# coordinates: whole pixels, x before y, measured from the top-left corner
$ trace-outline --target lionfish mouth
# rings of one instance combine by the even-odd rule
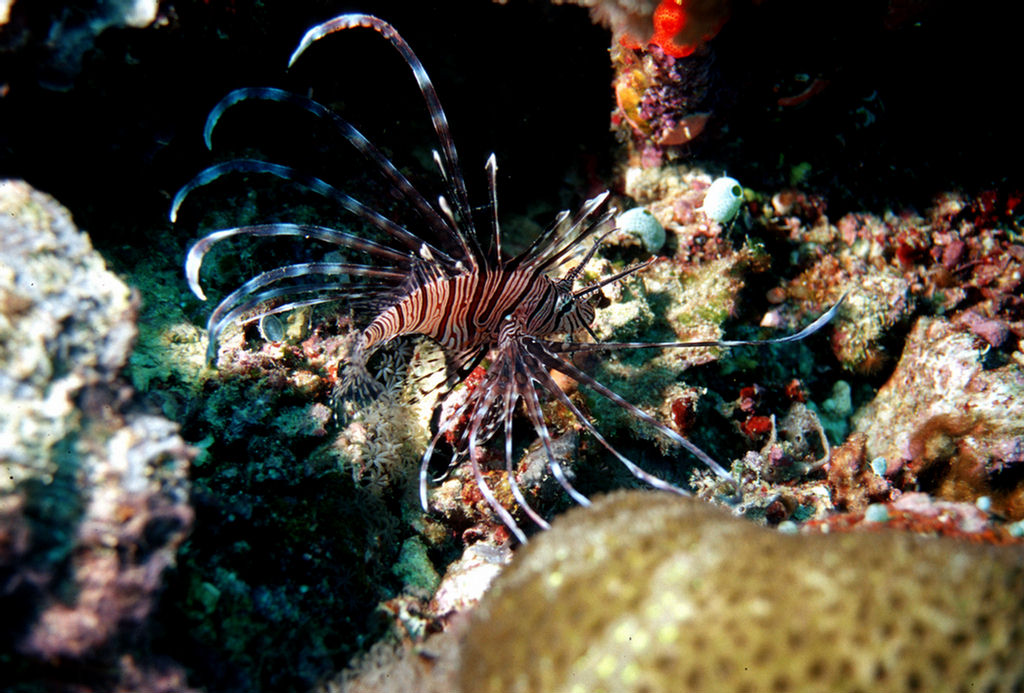
[[[520,402],[541,443],[551,474],[574,501],[587,506],[589,499],[574,487],[553,450],[553,439],[540,405],[543,398],[559,401],[585,430],[638,478],[650,486],[684,495],[688,491],[645,471],[617,450],[555,381],[554,372],[586,386],[691,453],[719,477],[732,482],[731,474],[697,446],[573,364],[572,354],[633,349],[713,347],[776,344],[801,340],[820,329],[835,315],[843,299],[800,332],[777,339],[687,342],[599,342],[590,327],[594,312],[587,299],[605,285],[645,269],[646,262],[575,291],[571,288],[609,227],[615,210],[603,211],[608,192],[587,201],[575,216],[565,211],[521,253],[510,258],[503,253],[497,206],[495,157],[491,155],[485,168],[488,176],[487,233],[478,234],[454,141],[436,90],[416,54],[389,23],[368,14],[344,14],[309,29],[289,59],[289,68],[317,39],[351,28],[372,28],[398,51],[412,72],[428,109],[439,147],[433,154],[445,193],[431,203],[379,149],[348,121],[315,100],[276,88],[239,88],[227,94],[209,113],[204,130],[205,145],[211,149],[212,134],[225,111],[242,102],[259,101],[286,103],[330,124],[401,201],[413,222],[403,224],[319,178],[288,166],[255,159],[234,159],[206,168],[177,191],[169,213],[172,222],[191,193],[231,174],[269,175],[308,188],[369,226],[375,238],[321,225],[277,222],[237,226],[213,231],[192,245],[185,260],[185,278],[198,299],[207,300],[198,279],[204,258],[213,246],[228,239],[291,237],[319,241],[339,251],[367,256],[368,262],[317,261],[283,265],[258,273],[222,299],[208,317],[208,361],[216,362],[221,332],[233,323],[324,303],[343,302],[360,330],[345,370],[349,395],[379,392],[365,365],[371,352],[403,335],[422,335],[439,343],[447,359],[443,399],[488,357],[485,375],[461,406],[444,418],[422,456],[419,477],[421,505],[429,512],[428,467],[441,436],[455,436],[455,458],[467,456],[476,484],[489,506],[519,541],[527,542],[526,534],[487,483],[481,465],[481,446],[501,428],[504,432],[504,459],[509,487],[521,511],[542,529],[549,523],[526,501],[513,464],[513,419]],[[582,242],[598,237],[583,259],[559,279],[556,274],[575,259]],[[580,342],[555,338],[583,329],[596,341]]]

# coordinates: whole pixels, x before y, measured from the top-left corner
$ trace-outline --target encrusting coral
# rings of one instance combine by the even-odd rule
[[[3,690],[72,690],[57,682],[74,680],[79,690],[188,690],[183,667],[150,654],[141,635],[152,621],[166,577],[177,562],[177,553],[194,522],[187,469],[193,456],[174,423],[141,407],[123,375],[136,332],[134,294],[106,265],[86,234],[76,227],[69,212],[54,199],[19,180],[0,180],[0,545],[0,681],[17,683],[45,670],[38,688],[3,686]]]
[[[977,335],[944,319],[920,318],[908,335],[900,361],[889,381],[880,390],[877,396],[854,417],[857,430],[865,433],[866,457],[885,461],[884,474],[906,486],[916,485],[942,499],[972,502],[981,496],[991,496],[994,511],[1012,519],[1024,518],[1024,488],[1019,482],[1019,466],[1024,460],[1024,370],[1014,361],[993,369],[986,364],[986,353],[991,348]]]
[[[1024,662],[1018,655],[1024,645],[1024,558],[1020,547],[993,547],[891,532],[833,535],[787,535],[769,531],[693,500],[659,493],[633,491],[610,494],[588,507],[569,511],[519,554],[480,604],[461,651],[461,689],[468,692],[641,691],[663,693],[682,690],[727,692],[790,691],[1012,691],[1024,687]]]

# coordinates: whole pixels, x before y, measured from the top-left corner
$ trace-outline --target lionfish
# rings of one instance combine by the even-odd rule
[[[218,242],[237,237],[300,237],[369,255],[371,264],[325,261],[292,263],[259,273],[225,296],[208,319],[208,361],[216,361],[218,339],[227,325],[317,304],[344,301],[359,328],[341,377],[349,396],[372,397],[381,389],[367,370],[367,360],[376,350],[400,336],[421,335],[437,342],[446,361],[445,398],[481,364],[486,366],[482,379],[458,408],[443,417],[422,458],[419,477],[420,501],[427,512],[428,464],[441,437],[456,436],[452,464],[467,455],[477,487],[490,507],[521,543],[527,541],[524,532],[487,483],[480,465],[482,444],[503,428],[505,465],[510,490],[523,512],[542,529],[550,525],[527,501],[516,480],[513,464],[513,415],[520,402],[539,437],[551,474],[570,497],[583,506],[590,502],[572,483],[552,450],[553,440],[541,409],[542,395],[560,402],[593,437],[639,479],[653,487],[685,495],[687,491],[645,471],[617,450],[554,380],[553,371],[586,386],[690,452],[718,476],[732,482],[732,476],[704,451],[573,364],[569,355],[629,349],[712,347],[775,344],[798,341],[820,329],[836,314],[838,303],[800,332],[776,339],[646,343],[600,342],[590,326],[596,314],[592,301],[603,287],[645,269],[650,260],[576,289],[574,284],[612,226],[615,209],[602,210],[609,195],[606,191],[586,201],[575,215],[565,210],[523,251],[509,258],[503,251],[496,190],[497,166],[493,153],[486,161],[488,238],[480,239],[448,121],[434,86],[418,57],[390,23],[368,14],[344,14],[309,29],[289,59],[289,68],[316,41],[335,32],[359,27],[373,29],[396,49],[411,70],[427,106],[439,147],[432,152],[444,193],[430,202],[382,152],[347,120],[315,100],[276,88],[242,88],[229,92],[209,113],[203,135],[209,149],[213,130],[226,110],[243,101],[258,100],[290,104],[332,124],[409,211],[416,224],[401,224],[319,178],[288,166],[252,159],[234,159],[206,168],[177,192],[170,213],[172,223],[188,194],[228,174],[266,174],[295,183],[325,197],[378,232],[382,242],[318,224],[260,223],[213,231],[194,244],[186,255],[185,272],[189,288],[205,301],[198,277],[205,254]],[[587,331],[595,342],[572,341],[572,334]],[[581,254],[581,244],[593,237],[594,244]]]

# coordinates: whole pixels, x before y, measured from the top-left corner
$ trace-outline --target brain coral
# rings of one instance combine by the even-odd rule
[[[667,494],[635,491],[609,495],[588,508],[573,509],[524,549],[479,606],[462,652],[462,691],[527,692],[583,691],[716,692],[1021,691],[1024,681],[1024,562],[1018,547],[990,547],[896,533],[829,535],[783,535],[732,517],[721,510]]]

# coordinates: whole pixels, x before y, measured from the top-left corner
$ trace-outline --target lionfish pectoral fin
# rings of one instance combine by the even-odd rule
[[[738,485],[734,476],[700,448],[686,438],[656,419],[651,415],[626,400],[620,395],[588,374],[582,371],[570,362],[559,358],[549,348],[562,346],[555,342],[532,339],[530,343],[530,353],[548,368],[559,372],[588,387],[630,414],[635,418],[651,426],[667,438],[682,447],[699,460],[722,480]]]
[[[681,495],[689,495],[689,492],[644,470],[626,457],[605,438],[594,424],[565,393],[542,365],[542,359],[534,353],[529,355],[537,364],[533,371],[539,376],[539,383],[563,405],[590,434],[625,466],[632,475],[654,488],[671,492]],[[560,360],[553,354],[549,352],[544,357],[551,359]],[[543,349],[543,345],[533,345],[534,349],[539,348]]]
[[[800,331],[780,337],[755,340],[708,340],[685,342],[606,342],[586,343],[576,342],[548,343],[548,347],[559,353],[571,352],[580,354],[607,351],[630,349],[674,348],[703,348],[707,347],[726,348],[745,346],[763,346],[785,344],[803,340],[819,331],[833,320],[850,293],[846,292],[829,309]],[[578,298],[588,291],[588,287],[574,294]]]
[[[449,387],[453,387],[462,382],[481,364],[487,352],[479,347],[474,347],[467,349],[458,349],[447,347],[442,348],[445,360],[446,382]]]

